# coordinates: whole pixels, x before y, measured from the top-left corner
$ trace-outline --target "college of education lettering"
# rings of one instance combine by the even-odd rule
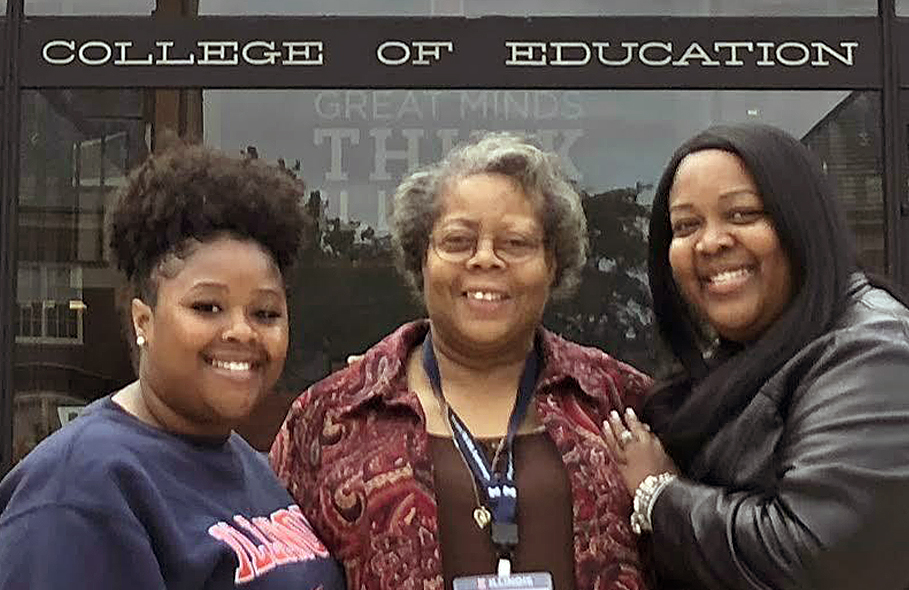
[[[814,67],[826,67],[836,62],[849,66],[854,65],[855,50],[860,44],[856,41],[840,41],[836,47],[819,41],[810,42],[788,41],[778,43],[766,41],[718,41],[703,45],[695,41],[680,49],[671,42],[650,40],[646,41],[597,42],[569,41],[550,42],[542,41],[509,41],[504,44],[509,50],[506,66],[549,66],[572,67],[583,66],[593,63],[609,67],[623,67],[635,62],[651,67],[725,66],[744,66],[747,58],[755,66],[771,66],[780,65],[791,67],[810,65]]]
[[[505,40],[502,45],[501,64],[510,68],[575,68],[581,66],[597,66],[619,68],[637,64],[650,67],[712,67],[771,66],[824,68],[832,65],[853,67],[859,42],[855,40],[843,40],[831,44],[821,41],[762,41],[728,40],[681,44],[658,40],[587,41]],[[138,48],[132,40],[90,40],[55,39],[44,42],[41,55],[44,63],[54,66],[82,65],[87,66],[245,66],[322,67],[330,57],[330,49],[322,40],[198,40],[187,51],[177,52],[174,40],[156,40],[151,47]],[[376,45],[372,56],[383,67],[418,66],[422,67],[443,64],[447,55],[457,53],[453,40],[385,40]]]
[[[116,66],[235,66],[241,63],[252,66],[320,66],[324,64],[324,45],[322,41],[293,40],[279,41],[251,40],[243,43],[227,40],[201,40],[196,42],[194,51],[177,56],[174,50],[175,42],[171,40],[159,40],[154,42],[154,48],[143,53],[134,47],[134,42],[129,40],[106,41],[102,40],[92,40],[79,43],[73,40],[58,39],[45,42],[42,51],[42,58],[48,64],[62,66],[78,63],[87,66],[101,66],[110,64]]]

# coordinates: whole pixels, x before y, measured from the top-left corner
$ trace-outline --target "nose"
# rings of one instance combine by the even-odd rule
[[[708,255],[715,254],[732,247],[734,240],[727,227],[721,224],[707,224],[695,244],[695,251],[700,254]]]
[[[257,338],[257,333],[251,324],[244,310],[237,309],[229,317],[228,324],[222,332],[222,339],[225,341],[231,341],[243,343],[254,342]]]
[[[503,267],[506,263],[496,254],[494,238],[488,236],[478,238],[474,254],[468,259],[467,263],[468,267],[491,268]]]

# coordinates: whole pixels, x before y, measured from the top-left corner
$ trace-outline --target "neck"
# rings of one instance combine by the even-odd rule
[[[469,397],[477,397],[488,401],[490,394],[506,395],[509,399],[513,399],[523,371],[527,357],[533,346],[532,336],[523,346],[510,346],[507,350],[491,351],[475,351],[465,354],[462,348],[451,346],[443,339],[433,334],[432,340],[433,348],[447,397],[449,392],[462,392]]]
[[[142,422],[157,429],[174,434],[205,439],[215,440],[229,437],[231,430],[222,428],[203,428],[182,416],[178,412],[171,408],[154,392],[152,387],[141,379],[128,385],[113,396],[113,400],[127,412]]]

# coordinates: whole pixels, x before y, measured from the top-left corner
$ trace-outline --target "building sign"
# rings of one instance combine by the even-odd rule
[[[100,19],[34,18],[26,21],[23,34],[23,80],[26,86],[163,86],[327,88],[421,88],[444,87],[479,88],[859,88],[879,85],[881,77],[875,18],[784,18],[755,21],[747,18],[561,17],[529,18],[501,17],[466,18],[260,17],[208,17],[175,20],[117,17]]]

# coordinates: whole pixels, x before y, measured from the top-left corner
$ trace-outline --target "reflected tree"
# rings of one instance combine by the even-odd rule
[[[652,186],[639,183],[633,187],[615,189],[595,194],[581,191],[582,203],[587,219],[590,251],[582,276],[582,282],[576,294],[569,299],[552,305],[543,319],[547,326],[570,340],[604,349],[614,356],[649,372],[656,366],[656,359],[646,266],[649,208],[640,202],[641,193]]]

